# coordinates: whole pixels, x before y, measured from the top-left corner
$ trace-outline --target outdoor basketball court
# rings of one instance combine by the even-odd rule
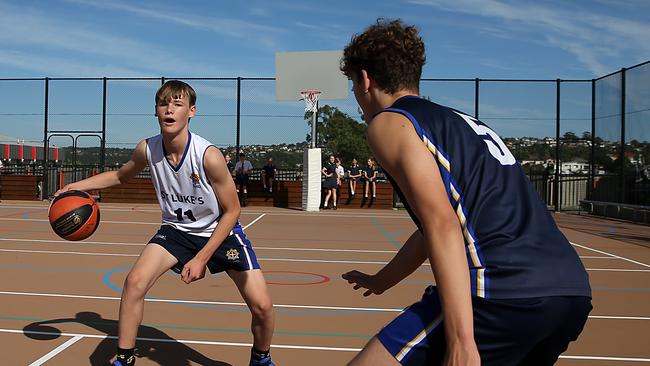
[[[66,242],[56,236],[49,227],[46,203],[6,201],[0,203],[0,342],[3,346],[4,363],[10,365],[102,365],[114,355],[116,344],[117,318],[122,282],[144,245],[160,225],[160,212],[157,205],[100,204],[102,222],[94,236],[82,242]],[[243,210],[241,220],[263,266],[275,306],[276,326],[272,354],[278,365],[344,365],[385,324],[396,316],[402,308],[417,300],[433,278],[427,263],[400,284],[382,295],[364,298],[341,278],[341,274],[353,269],[374,273],[391,258],[415,227],[404,211],[349,210],[323,213],[307,213],[295,210],[247,208]],[[645,336],[650,318],[650,250],[646,247],[649,239],[647,227],[607,220],[561,214],[556,217],[565,234],[575,246],[589,272],[594,298],[594,309],[581,337],[561,358],[559,365],[630,365],[650,362],[650,347]],[[138,365],[247,365],[252,338],[249,330],[250,316],[234,285],[225,275],[215,275],[186,286],[175,273],[170,271],[150,290],[137,346]]]

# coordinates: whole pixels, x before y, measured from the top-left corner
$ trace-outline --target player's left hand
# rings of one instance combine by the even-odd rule
[[[187,263],[186,263],[181,272],[181,280],[187,284],[197,280],[201,279],[205,276],[206,268],[206,263],[199,259],[194,258]]]

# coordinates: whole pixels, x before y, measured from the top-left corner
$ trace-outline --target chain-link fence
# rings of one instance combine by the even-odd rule
[[[434,101],[461,110],[482,120],[498,133],[518,160],[542,198],[550,208],[557,210],[577,209],[584,199],[650,206],[650,127],[650,61],[594,80],[421,79],[421,95]],[[42,174],[45,182],[44,195],[50,194],[61,184],[101,171],[118,167],[129,159],[133,149],[139,141],[160,132],[154,114],[154,94],[166,78],[46,78],[42,79],[0,79],[0,97],[9,107],[0,112],[0,145],[5,167],[4,174]],[[183,78],[197,90],[197,114],[189,124],[192,132],[207,138],[235,160],[237,153],[244,152],[255,168],[260,169],[267,157],[272,157],[285,179],[300,179],[300,169],[310,130],[302,102],[278,102],[275,97],[275,78]],[[320,107],[327,105],[338,110],[359,123],[363,123],[361,113],[351,94],[346,100],[320,101]],[[18,149],[22,144],[25,148],[19,157]]]

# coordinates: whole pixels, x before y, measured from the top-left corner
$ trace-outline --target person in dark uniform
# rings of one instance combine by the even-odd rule
[[[231,176],[234,176],[234,170],[235,168],[230,155],[229,154],[225,154],[225,158],[228,171],[230,172]]]
[[[264,191],[268,193],[272,193],[273,184],[277,170],[273,162],[273,158],[270,156],[267,160],[267,164],[263,166],[261,174],[263,185]]]
[[[348,170],[348,178],[349,192],[348,203],[354,199],[356,191],[357,181],[362,175],[361,168],[358,164],[357,158],[353,158],[351,164],[350,168]]]
[[[336,169],[335,156],[330,154],[328,161],[324,165],[321,171],[324,178],[322,185],[323,189],[327,192],[323,202],[323,209],[329,209],[329,200],[332,196],[332,209],[337,210],[337,194],[336,190],[337,186],[337,176]]]
[[[361,34],[355,35],[344,51],[340,69],[352,80],[354,94],[368,124],[367,138],[370,148],[395,188],[417,228],[392,260],[374,275],[351,270],[342,276],[357,289],[364,288],[364,296],[382,294],[413,272],[428,259],[437,285],[427,287],[420,301],[407,308],[377,334],[348,365],[354,365],[552,365],[581,332],[592,308],[588,275],[575,250],[561,232],[514,157],[498,135],[484,123],[460,111],[440,105],[419,97],[419,83],[425,58],[424,44],[416,28],[395,20],[379,20]],[[402,156],[409,156],[409,164],[403,164]]]
[[[364,197],[362,202],[362,206],[368,200],[368,196],[371,191],[371,196],[369,206],[373,204],[376,197],[376,186],[377,170],[375,164],[374,158],[368,158],[367,163],[362,172],[364,179]]]
[[[240,152],[239,157],[239,161],[235,165],[235,182],[237,186],[237,192],[239,193],[240,203],[241,206],[247,206],[247,187],[249,179],[249,175],[253,168],[252,163],[248,160],[245,159],[245,154]]]

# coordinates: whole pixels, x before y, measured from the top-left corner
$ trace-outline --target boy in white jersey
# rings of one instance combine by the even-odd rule
[[[116,171],[106,172],[63,187],[57,194],[71,189],[89,191],[125,183],[148,165],[162,211],[162,226],[146,246],[125,280],[120,306],[118,350],[114,366],[135,365],[134,351],[137,332],[143,316],[144,296],[159,277],[171,268],[181,275],[181,280],[187,284],[205,277],[206,266],[212,273],[226,271],[236,285],[252,314],[252,331],[254,339],[250,365],[273,366],[269,351],[274,327],[273,307],[262,272],[250,243],[246,238],[239,223],[240,208],[233,180],[220,150],[201,137],[189,132],[189,121],[196,113],[196,95],[192,87],[181,81],[173,80],[165,83],[156,94],[156,113],[162,134],[141,141],[137,146],[130,161]]]

